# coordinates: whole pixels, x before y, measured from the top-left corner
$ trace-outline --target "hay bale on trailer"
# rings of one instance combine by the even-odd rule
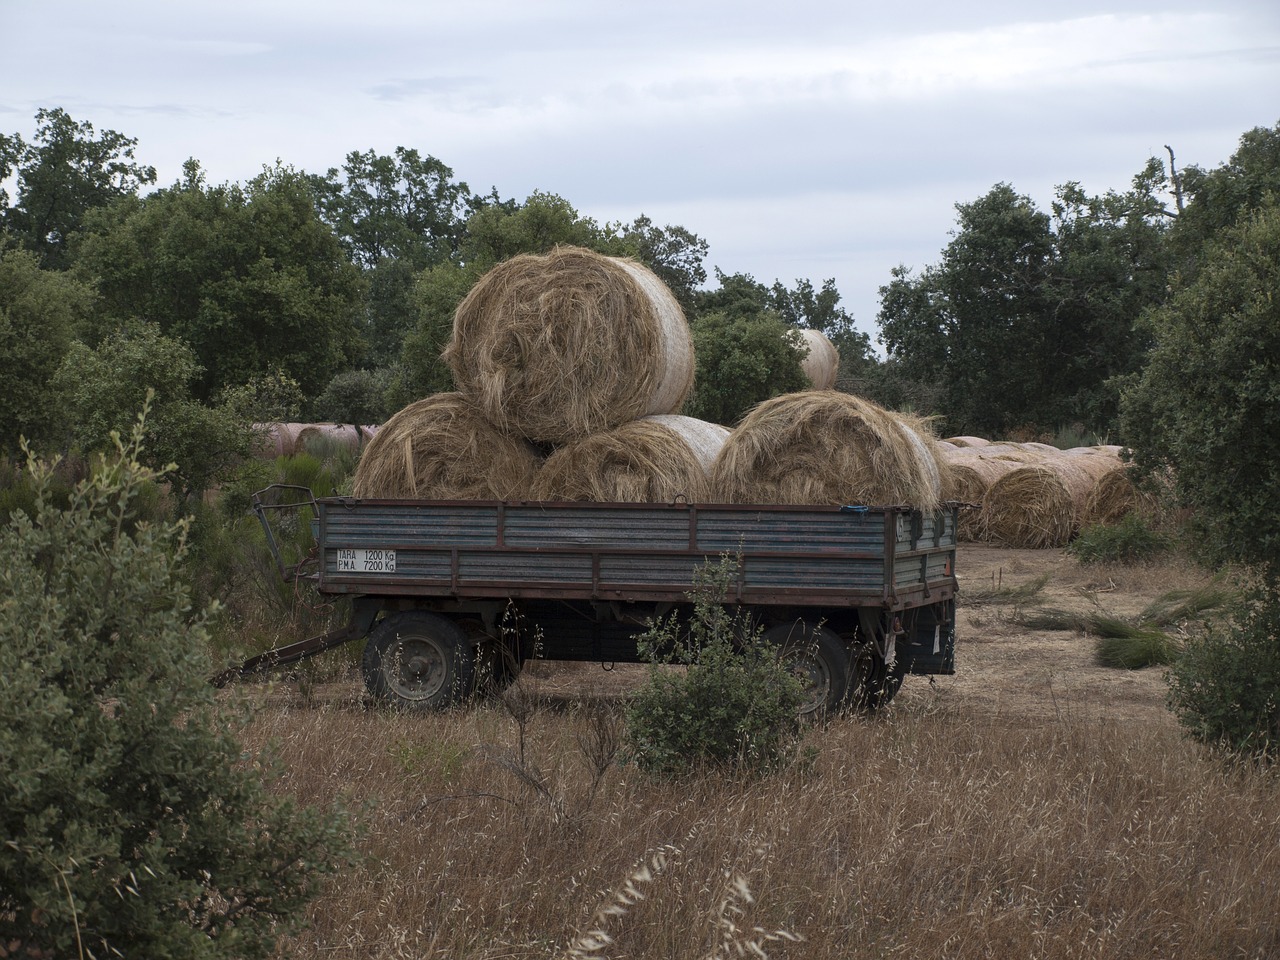
[[[562,246],[545,255],[519,255],[495,267],[477,282],[455,313],[452,339],[443,354],[453,373],[457,389],[499,428],[546,444],[568,443],[648,415],[678,412],[693,386],[694,346],[683,311],[667,287],[648,268],[630,259],[606,257],[584,249]]]
[[[834,388],[839,368],[839,354],[834,344],[820,331],[809,329],[803,329],[798,331],[808,352],[801,364],[802,371],[813,389],[825,390]]]
[[[478,409],[459,393],[440,393],[408,405],[383,424],[363,452],[353,479],[353,497],[365,498],[529,500],[534,478],[543,460],[529,441],[504,433],[482,416]]]
[[[682,497],[690,502],[706,502],[710,495],[709,471],[730,430],[724,427],[682,415],[669,414],[644,417],[560,448],[549,456],[534,481],[532,497],[541,500],[668,503]]]
[[[858,397],[834,391],[807,391],[775,397],[754,407],[725,442],[712,470],[712,497],[722,502],[753,503],[906,505],[925,510],[936,509],[941,501],[941,479],[932,437],[923,421],[912,421]]]

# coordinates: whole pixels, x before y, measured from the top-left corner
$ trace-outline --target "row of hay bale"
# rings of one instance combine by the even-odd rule
[[[325,444],[353,451],[359,451],[371,440],[378,430],[377,425],[363,425],[334,423],[269,422],[254,424],[251,428],[257,437],[256,452],[258,456],[269,459],[281,456],[291,456],[305,451],[310,446]]]
[[[639,263],[575,248],[559,248],[546,256],[522,255],[498,265],[480,280],[456,310],[452,339],[443,354],[453,373],[457,391],[422,398],[385,422],[361,458],[352,487],[357,497],[459,499],[736,502],[906,504],[932,510],[941,501],[942,485],[936,442],[923,423],[893,414],[865,400],[825,388],[790,394],[760,404],[733,430],[678,414],[693,385],[694,346],[680,305],[659,278]],[[816,388],[831,386],[839,359],[827,338],[806,333],[808,376]]]
[[[1113,523],[1135,509],[1150,509],[1153,501],[1134,486],[1120,446],[1106,445],[1078,447],[1064,450],[1042,443],[993,442],[975,437],[952,437],[938,443],[945,463],[947,498],[975,505],[976,509],[961,512],[960,529],[961,539],[996,542],[1015,547],[1044,548],[1064,545],[1084,526],[1099,523]]]

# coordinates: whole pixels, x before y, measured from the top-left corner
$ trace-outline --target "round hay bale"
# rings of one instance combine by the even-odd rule
[[[1002,477],[990,486],[983,502],[982,526],[989,538],[1013,547],[1042,548],[1066,545],[1078,530],[1087,498],[1097,481],[1094,467],[1089,461],[1093,458],[1060,456],[1045,459],[1036,464],[1025,464]]]
[[[1016,445],[1025,450],[1042,454],[1048,456],[1056,456],[1061,455],[1063,451],[1061,449],[1050,444],[1033,441],[1028,441]]]
[[[946,442],[958,447],[984,447],[990,444],[990,440],[979,437],[963,435],[949,438],[946,438]]]
[[[298,438],[301,431],[308,424],[289,422],[254,423],[250,429],[257,435],[253,450],[256,457],[274,459],[280,456],[291,456],[299,449]]]
[[[501,432],[459,393],[441,393],[419,400],[396,413],[381,426],[360,457],[353,480],[353,496],[363,498],[529,500],[532,483],[542,461],[535,448],[524,439]]]
[[[975,455],[970,450],[970,455],[947,456],[947,473],[948,483],[946,499],[975,505],[975,509],[960,510],[957,532],[958,538],[967,541],[982,541],[988,539],[982,507],[987,493],[992,484],[1008,473],[1021,467],[1023,461],[1002,457],[986,457]]]
[[[729,433],[728,428],[680,415],[669,414],[645,417],[559,448],[548,457],[534,481],[532,496],[538,500],[668,503],[682,497],[689,502],[706,502],[710,496],[709,470]]]
[[[353,424],[323,423],[302,424],[297,436],[296,451],[323,450],[325,446],[352,451],[358,450],[364,445],[365,436],[360,427]]]
[[[1123,520],[1128,514],[1136,512],[1153,518],[1159,513],[1159,498],[1149,491],[1140,491],[1133,483],[1128,465],[1121,464],[1109,470],[1096,482],[1085,503],[1081,525],[1104,524],[1113,524]]]
[[[820,331],[802,328],[799,332],[808,351],[801,363],[802,371],[814,389],[825,390],[835,387],[839,365],[839,354],[834,344]]]
[[[712,470],[712,495],[721,502],[744,503],[905,505],[924,510],[935,510],[941,501],[939,472],[931,435],[922,435],[923,421],[910,422],[864,399],[834,391],[808,391],[775,397],[754,407],[725,442]]]
[[[651,414],[675,413],[692,389],[694,370],[693,343],[685,317],[673,295],[656,275],[639,263],[572,247],[559,247],[547,255],[519,255],[493,268],[478,281],[456,311],[451,341],[443,353],[459,391],[499,428],[545,443],[565,444]]]
[[[992,484],[984,497],[981,522],[986,536],[992,540],[1013,547],[1038,549],[1063,545],[1069,540],[1075,525],[1075,510],[1071,495],[1060,477],[1054,470],[1043,464],[1024,464],[1007,473]]]

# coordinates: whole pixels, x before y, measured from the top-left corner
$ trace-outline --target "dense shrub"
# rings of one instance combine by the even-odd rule
[[[11,956],[262,957],[272,952],[277,937],[292,926],[345,845],[340,816],[297,807],[267,791],[261,760],[244,754],[237,736],[241,721],[217,701],[208,682],[208,610],[193,612],[182,572],[187,522],[138,522],[138,496],[156,476],[138,463],[141,425],[130,443],[74,489],[65,511],[50,504],[50,469],[34,460],[28,465],[36,488],[36,510],[15,512],[0,532],[0,691],[0,944]]]
[[[688,625],[670,619],[656,623],[640,641],[642,651],[652,662],[648,678],[626,712],[627,755],[644,770],[663,775],[681,775],[708,764],[761,772],[787,759],[801,732],[798,710],[802,699],[802,685],[743,613],[731,611],[722,602],[727,587],[736,577],[737,563],[724,557],[716,564],[705,565],[695,575],[691,599],[694,613]]]
[[[1242,617],[1227,627],[1212,627],[1204,635],[1187,640],[1181,655],[1171,664],[1169,703],[1180,722],[1196,740],[1237,751],[1275,759],[1280,743],[1280,591],[1273,587],[1258,587],[1245,603]]]
[[[1129,514],[1116,524],[1099,524],[1084,528],[1079,535],[1067,548],[1068,553],[1082,563],[1102,563],[1135,564],[1150,562],[1171,549],[1174,543],[1170,536],[1156,529],[1146,520],[1136,514]]]

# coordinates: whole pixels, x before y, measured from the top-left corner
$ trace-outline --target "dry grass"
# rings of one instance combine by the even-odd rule
[[[906,505],[926,510],[935,509],[941,500],[941,478],[933,439],[924,421],[895,414],[859,397],[833,391],[807,391],[779,396],[755,406],[728,437],[712,470],[712,488],[716,500],[732,503],[851,504]]]
[[[581,248],[559,247],[547,255],[519,255],[495,267],[480,279],[456,311],[452,338],[443,355],[459,389],[496,425],[541,442],[565,444],[644,416],[678,411],[693,385],[694,359],[691,335],[679,303],[657,276],[636,261],[603,256]]]
[[[1280,818],[1275,780],[1248,770],[1226,772],[1164,725],[1123,728],[1109,720],[1073,716],[1067,701],[1057,722],[992,724],[925,696],[873,723],[847,717],[810,731],[812,756],[781,776],[746,783],[712,774],[677,783],[649,782],[633,768],[610,766],[594,802],[586,800],[591,764],[583,747],[597,712],[571,702],[546,700],[520,724],[497,705],[424,718],[364,710],[355,702],[263,711],[255,729],[256,741],[278,740],[287,772],[283,788],[310,802],[345,797],[363,802],[363,862],[312,908],[312,929],[282,946],[281,956],[343,958],[426,957],[523,958],[570,956],[696,958],[729,954],[724,941],[755,942],[768,956],[818,959],[886,957],[1268,957],[1280,949],[1280,921],[1272,908],[1280,873]],[[502,759],[531,772],[516,777]]]
[[[396,413],[377,432],[363,452],[353,479],[353,496],[369,498],[454,499],[528,499],[533,480],[542,460],[528,441],[502,433],[459,393],[440,393],[414,403]]]
[[[533,497],[540,500],[667,503],[683,497],[688,502],[706,502],[710,495],[709,469],[729,433],[727,428],[685,416],[670,414],[642,418],[558,449],[547,460],[534,480]]]
[[[1033,634],[1014,612],[1032,602],[1069,611],[1108,610],[1118,616],[1170,622],[1222,602],[1221,582],[1183,561],[1143,568],[1086,568],[1061,553],[966,545],[957,560],[961,581],[958,674],[932,684],[910,677],[894,704],[875,721],[843,716],[809,730],[803,755],[781,774],[754,781],[708,773],[677,782],[653,781],[617,762],[617,715],[643,667],[532,663],[505,701],[424,717],[368,708],[354,678],[303,697],[285,684],[249,688],[264,703],[250,732],[250,747],[276,741],[284,775],[278,788],[308,803],[345,798],[363,831],[360,864],[333,883],[310,911],[311,929],[280,945],[279,956],[293,958],[661,958],[673,960],[738,955],[833,960],[892,957],[1211,960],[1280,956],[1280,781],[1251,767],[1227,767],[1182,737],[1165,709],[1159,670],[1113,671],[1094,666],[1089,642],[1061,633]]]

